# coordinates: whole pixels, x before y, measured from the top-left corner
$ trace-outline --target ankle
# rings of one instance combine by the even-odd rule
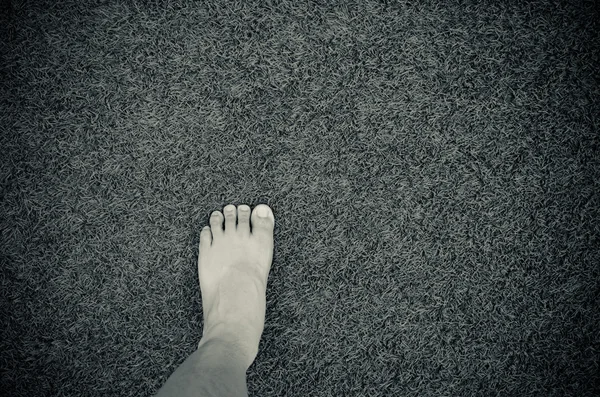
[[[253,362],[258,352],[258,346],[254,347],[246,341],[246,338],[235,332],[235,327],[219,324],[206,329],[198,346],[199,350],[203,349],[212,357],[222,360],[228,365],[237,366],[242,366],[245,372]]]

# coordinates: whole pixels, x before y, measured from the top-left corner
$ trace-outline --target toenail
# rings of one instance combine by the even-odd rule
[[[257,215],[260,217],[267,217],[268,213],[268,211],[266,207],[262,206],[257,209]]]

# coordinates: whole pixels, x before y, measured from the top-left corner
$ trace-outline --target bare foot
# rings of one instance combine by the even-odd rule
[[[268,205],[260,204],[254,208],[251,214],[249,205],[241,205],[237,208],[233,205],[224,206],[224,215],[219,211],[215,211],[211,214],[210,225],[203,228],[200,239],[198,270],[204,317],[204,329],[201,344],[213,338],[217,338],[235,347],[249,367],[256,357],[260,340],[264,327],[266,304],[266,285],[272,261],[274,243],[273,240],[274,216]]]

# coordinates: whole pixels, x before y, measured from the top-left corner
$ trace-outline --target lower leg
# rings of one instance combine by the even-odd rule
[[[169,378],[159,391],[156,397],[220,397],[225,396],[248,397],[246,382],[246,368],[243,359],[236,350],[236,346],[217,338],[207,339],[203,338],[197,350],[186,359]]]

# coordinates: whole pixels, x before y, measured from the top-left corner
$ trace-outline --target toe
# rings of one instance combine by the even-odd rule
[[[211,231],[213,238],[217,238],[223,234],[223,214],[219,211],[213,211],[210,218]]]
[[[209,226],[205,226],[202,230],[200,234],[200,252],[202,252],[210,247],[212,242],[212,238],[211,229]]]
[[[252,226],[252,234],[260,237],[264,237],[272,239],[273,235],[274,223],[274,217],[273,213],[271,209],[268,205],[262,204],[258,204],[254,209],[251,216]]]
[[[238,221],[237,227],[238,233],[239,233],[245,236],[248,236],[250,232],[250,223],[249,225],[251,209],[248,205],[240,205],[237,209],[237,223]]]
[[[231,204],[224,207],[225,225],[225,231],[228,232],[235,231],[236,229],[237,210],[236,206],[235,206]]]

